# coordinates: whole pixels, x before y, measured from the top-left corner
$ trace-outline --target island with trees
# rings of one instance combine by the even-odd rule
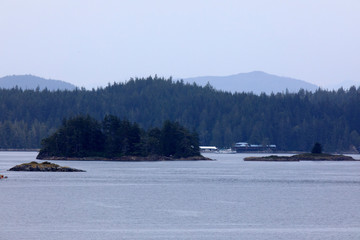
[[[191,132],[177,122],[165,121],[161,128],[152,128],[145,130],[139,127],[137,123],[133,123],[127,120],[122,120],[114,115],[108,115],[100,122],[89,116],[79,116],[63,120],[61,127],[50,136],[42,140],[42,147],[36,159],[67,160],[105,160],[128,161],[147,161],[170,160],[211,160],[200,155],[198,134],[195,131]]]
[[[333,154],[327,154],[322,152],[322,146],[320,143],[316,142],[313,147],[311,151],[311,153],[306,153],[298,154],[290,156],[282,156],[274,155],[259,157],[248,157],[244,158],[244,161],[260,161],[287,162],[310,161],[358,161],[356,160],[350,156],[341,155]]]

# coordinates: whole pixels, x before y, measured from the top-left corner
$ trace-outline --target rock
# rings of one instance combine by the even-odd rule
[[[51,163],[46,161],[47,162],[39,163],[38,163],[34,161],[33,162],[17,165],[7,171],[32,171],[51,172],[86,172],[83,170],[67,167],[63,167],[56,164]]]
[[[318,154],[306,153],[304,154],[299,154],[291,156],[280,156],[274,155],[262,157],[248,157],[244,158],[244,161],[270,161],[279,162],[284,161],[288,162],[293,161],[291,162],[298,161],[358,161],[349,156],[340,155],[324,154]]]

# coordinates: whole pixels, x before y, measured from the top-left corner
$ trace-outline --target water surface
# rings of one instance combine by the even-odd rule
[[[82,169],[88,172],[82,173],[6,172],[14,165],[35,160],[36,152],[0,152],[0,174],[5,174],[10,178],[0,181],[0,239],[35,239],[39,240],[58,239],[75,239],[79,240],[100,239],[234,239],[262,240],[267,239],[360,239],[360,162],[243,162],[244,154],[206,154],[217,161],[171,162],[104,162],[56,161],[57,164]]]

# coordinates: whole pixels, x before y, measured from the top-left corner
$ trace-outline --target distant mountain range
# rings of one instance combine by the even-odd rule
[[[60,90],[73,90],[77,87],[76,86],[66,82],[58,80],[45,79],[43,78],[31,75],[14,75],[10,76],[7,76],[0,78],[0,88],[9,89],[16,87],[23,89],[23,90],[28,89],[37,89],[39,86],[39,90],[42,90],[46,88],[51,91]]]
[[[264,93],[268,94],[282,92],[297,92],[301,89],[309,91],[316,91],[319,87],[313,84],[300,80],[287,77],[282,77],[255,70],[254,72],[235,74],[237,75],[223,76],[208,76],[189,78],[184,78],[184,82],[195,83],[204,87],[209,82],[215,89],[234,93],[235,92],[252,92],[255,94],[259,94]],[[16,86],[22,89],[34,89],[38,88],[42,90],[46,88],[51,91],[58,90],[74,90],[76,86],[67,82],[58,80],[46,79],[31,75],[13,75],[11,76],[7,76],[0,78],[0,88],[10,89]]]
[[[264,93],[268,94],[288,91],[289,92],[297,92],[302,89],[310,91],[316,91],[319,87],[313,84],[300,80],[287,77],[282,77],[265,73],[260,71],[254,71],[254,72],[235,74],[237,75],[223,76],[207,76],[190,78],[182,79],[186,82],[192,83],[194,82],[199,85],[204,86],[209,82],[215,89],[232,92],[252,92],[255,94],[259,94]]]

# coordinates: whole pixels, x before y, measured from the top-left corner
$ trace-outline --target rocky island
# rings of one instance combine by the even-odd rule
[[[246,161],[263,161],[284,162],[289,162],[310,161],[358,161],[349,156],[341,155],[327,154],[323,153],[323,148],[321,144],[317,142],[316,142],[313,147],[310,153],[297,154],[292,156],[280,156],[274,155],[262,157],[248,157],[243,160]]]
[[[36,159],[57,160],[86,160],[119,161],[163,161],[186,160],[212,160],[200,155],[199,140],[196,132],[191,132],[176,122],[164,121],[162,128],[152,128],[148,130],[141,129],[136,123],[132,123],[126,120],[120,120],[117,116],[107,115],[101,123],[89,116],[79,116],[65,120],[60,128],[52,135],[42,140],[42,147]]]
[[[309,153],[305,153],[303,154],[299,154],[291,156],[281,156],[273,155],[261,157],[248,157],[244,158],[244,161],[264,161],[283,162],[289,162],[310,161],[358,161],[352,158],[353,157],[343,155],[323,154],[324,153],[318,154]]]
[[[14,167],[8,170],[9,171],[31,171],[50,172],[86,172],[83,170],[73,168],[60,166],[56,164],[51,163],[46,161],[47,162],[40,163],[33,161],[33,162],[21,164]]]

